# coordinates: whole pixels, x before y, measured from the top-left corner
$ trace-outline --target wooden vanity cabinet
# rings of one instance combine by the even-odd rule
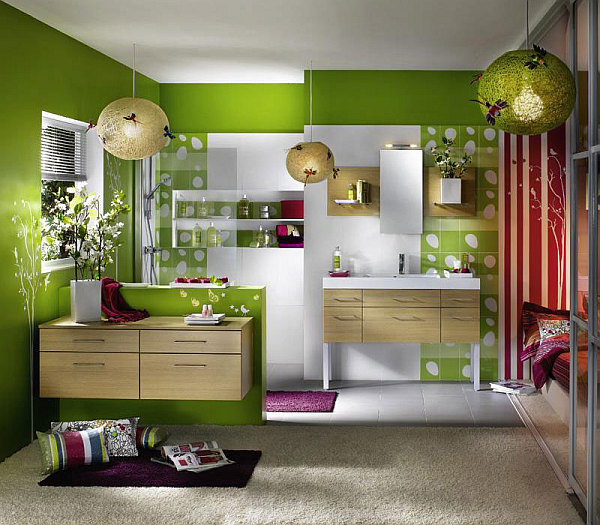
[[[361,290],[339,289],[325,289],[324,294],[324,342],[356,342],[373,343],[394,342],[417,343],[478,343],[480,338],[479,301],[479,290],[389,290],[369,289]]]
[[[40,325],[40,396],[58,398],[150,399],[195,400],[242,400],[253,385],[253,318],[228,318],[219,326],[186,326],[180,317],[151,317],[132,324],[108,324],[103,322],[80,324],[73,323],[68,317]]]

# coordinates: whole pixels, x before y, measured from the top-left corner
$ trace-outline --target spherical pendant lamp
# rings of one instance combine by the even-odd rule
[[[169,124],[167,116],[159,106],[149,100],[135,97],[135,84],[136,76],[135,57],[136,45],[133,43],[133,64],[132,71],[133,77],[132,88],[133,96],[118,99],[112,102],[103,109],[98,118],[97,125],[97,133],[104,149],[116,157],[125,160],[138,160],[152,156],[162,149],[173,136],[169,129]]]
[[[575,104],[575,84],[573,76],[568,68],[559,58],[535,45],[533,49],[509,51],[494,61],[481,76],[479,81],[478,100],[487,122],[509,133],[525,135],[540,134],[551,130],[562,124],[569,116]]]
[[[322,181],[331,175],[334,179],[338,170],[335,168],[334,157],[328,146],[321,142],[312,142],[312,135],[312,62],[311,60],[310,71],[310,85],[309,89],[310,111],[310,141],[297,144],[289,150],[286,160],[286,168],[291,177],[305,185],[312,183],[317,183]]]
[[[331,175],[335,175],[334,158],[333,154],[329,148],[321,142],[300,142],[289,150],[286,160],[286,167],[290,175],[296,180],[305,184],[321,182]]]
[[[169,125],[167,116],[160,107],[147,99],[126,97],[114,101],[103,109],[98,119],[97,126],[98,136],[106,150],[116,157],[126,160],[137,160],[149,157],[155,154],[165,146],[169,139],[168,127]]]

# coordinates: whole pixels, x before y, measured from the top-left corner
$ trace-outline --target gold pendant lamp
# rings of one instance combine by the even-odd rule
[[[313,142],[312,112],[312,63],[311,61],[310,74],[310,142],[301,142],[292,147],[287,154],[286,163],[286,168],[291,177],[305,185],[308,184],[321,182],[331,175],[335,178],[337,170],[335,167],[334,156],[328,146],[321,142]]]
[[[169,129],[169,124],[167,116],[161,108],[151,101],[143,98],[135,98],[135,81],[136,77],[135,60],[135,43],[133,49],[133,96],[117,99],[106,106],[100,114],[97,124],[97,132],[104,149],[116,157],[125,160],[138,160],[152,156],[162,149],[168,142],[172,135]]]

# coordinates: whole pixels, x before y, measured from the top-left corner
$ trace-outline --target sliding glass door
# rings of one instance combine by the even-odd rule
[[[571,119],[570,145],[571,155],[570,169],[571,251],[571,336],[570,365],[570,435],[569,482],[587,509],[587,524],[600,524],[598,512],[600,508],[599,473],[598,426],[598,347],[600,343],[598,328],[598,298],[600,294],[599,282],[598,229],[599,212],[598,207],[598,156],[600,152],[600,143],[598,131],[598,24],[598,0],[572,0],[570,8],[570,54],[571,68],[577,82],[577,96],[576,109]]]

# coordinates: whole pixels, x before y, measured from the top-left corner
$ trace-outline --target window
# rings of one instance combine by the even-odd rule
[[[66,256],[65,246],[58,242],[51,242],[53,220],[56,213],[56,196],[67,192],[69,188],[81,183],[87,182],[90,190],[99,193],[101,198],[103,181],[102,150],[94,130],[88,131],[88,126],[82,122],[43,112],[42,117],[41,140],[41,189],[42,269],[48,271],[72,266],[72,260]]]

